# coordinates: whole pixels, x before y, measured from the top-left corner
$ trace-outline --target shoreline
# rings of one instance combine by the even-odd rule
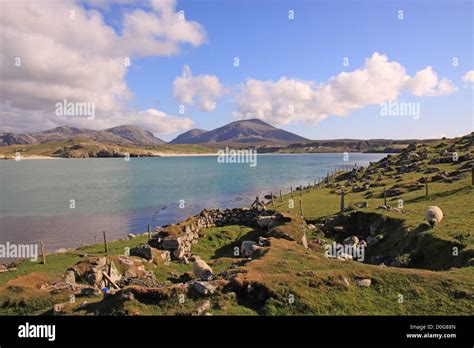
[[[171,157],[216,157],[221,154],[215,153],[179,153],[175,154],[165,153],[153,153],[153,156],[149,156],[131,157],[132,158],[148,158]],[[89,157],[85,158],[73,157],[58,157],[38,155],[32,155],[30,156],[22,156],[20,160],[47,160],[51,159],[56,160],[72,160],[95,159],[120,158],[125,158],[123,157]],[[300,153],[256,153],[256,156],[266,156],[279,155],[283,156],[288,155],[310,155],[333,154],[342,154],[345,152],[319,152],[315,153],[305,152]],[[393,153],[365,152],[347,152],[353,154],[381,154],[388,155]],[[0,157],[0,161],[15,161],[15,157],[8,158]]]

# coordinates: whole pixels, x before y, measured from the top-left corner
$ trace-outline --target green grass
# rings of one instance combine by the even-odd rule
[[[413,315],[418,314],[431,315],[470,315],[474,312],[472,272],[462,271],[442,272],[382,267],[364,264],[354,261],[340,261],[325,258],[322,252],[312,252],[285,240],[272,240],[272,247],[264,257],[248,263],[242,276],[247,280],[263,285],[273,294],[261,310],[265,315]],[[372,285],[369,289],[355,285],[355,278],[372,278]],[[351,284],[347,287],[343,286],[342,277],[346,278]],[[403,295],[403,303],[399,303],[399,295]]]

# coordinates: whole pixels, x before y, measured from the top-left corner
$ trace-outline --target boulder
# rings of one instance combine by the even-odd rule
[[[194,281],[191,283],[191,287],[198,293],[205,296],[210,295],[214,293],[217,287],[213,285],[209,282],[205,281]]]
[[[130,249],[130,256],[136,256],[147,260],[151,260],[153,259],[153,255],[152,248],[147,244],[143,244]]]
[[[241,253],[243,256],[247,256],[251,254],[253,251],[253,246],[257,245],[257,243],[253,241],[243,241],[241,245]]]
[[[76,285],[75,276],[75,272],[72,270],[68,270],[63,274],[64,282],[69,285],[74,286]]]
[[[53,315],[61,315],[64,310],[65,307],[64,304],[54,304],[53,307],[52,312],[53,310]]]
[[[359,241],[358,237],[354,236],[350,236],[346,238],[345,238],[343,242],[344,245],[356,245],[360,242]]]
[[[263,247],[268,246],[270,246],[270,242],[268,238],[263,237],[259,237],[258,245]]]
[[[209,300],[206,300],[198,305],[193,311],[191,315],[196,316],[197,316],[201,315],[211,307],[211,304]],[[206,314],[208,314],[207,312]]]
[[[262,228],[267,229],[272,221],[274,217],[272,216],[262,216],[257,218],[257,223],[260,228]]]
[[[337,258],[340,260],[352,260],[353,258],[353,256],[349,254],[345,253],[341,253]]]
[[[356,284],[361,287],[370,287],[372,282],[372,280],[368,278],[363,278],[365,279],[356,279]]]
[[[179,237],[170,237],[162,240],[161,244],[161,248],[167,250],[177,250],[181,244],[181,238]]]

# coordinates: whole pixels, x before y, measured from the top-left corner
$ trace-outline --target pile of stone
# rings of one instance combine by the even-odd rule
[[[180,223],[166,226],[158,228],[157,232],[149,242],[150,247],[168,251],[171,259],[179,262],[188,263],[192,255],[192,245],[197,243],[199,238],[204,236],[204,228],[207,228],[234,224],[247,225],[262,225],[261,219],[266,219],[267,223],[266,228],[271,221],[274,211],[261,211],[256,209],[242,208],[237,208],[233,209],[224,209],[204,210],[198,215],[191,217]]]
[[[162,286],[162,284],[158,283],[153,272],[146,269],[143,260],[139,258],[126,256],[118,256],[114,257],[87,257],[77,263],[64,273],[65,283],[80,287],[81,293],[86,292],[93,294],[100,293],[100,290],[104,288],[118,289],[128,285],[136,285],[152,287]],[[82,288],[77,282],[90,285],[88,288]],[[116,263],[120,264],[120,268],[122,272],[116,267]]]

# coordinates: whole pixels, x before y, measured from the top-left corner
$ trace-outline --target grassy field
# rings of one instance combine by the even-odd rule
[[[127,301],[120,301],[115,297],[94,296],[80,299],[75,304],[67,304],[70,292],[44,293],[41,285],[59,280],[62,273],[81,259],[81,254],[105,255],[101,244],[83,247],[64,254],[48,255],[46,264],[28,261],[19,262],[16,271],[0,273],[0,314],[48,314],[54,303],[66,303],[66,313],[76,315],[189,315],[205,304],[209,315],[472,315],[474,311],[474,238],[473,233],[474,217],[473,190],[470,173],[472,146],[469,137],[452,141],[439,142],[416,148],[416,152],[423,153],[424,159],[410,163],[400,159],[403,153],[373,164],[368,168],[355,173],[339,172],[318,188],[314,187],[283,196],[283,203],[276,199],[274,209],[290,213],[291,222],[278,230],[299,236],[304,232],[311,245],[307,250],[299,243],[256,228],[234,225],[207,229],[191,251],[210,264],[223,287],[208,297],[186,295],[184,300],[179,298],[181,286],[191,277],[192,264],[151,262],[145,265],[165,287],[152,294],[146,293]],[[310,243],[317,238],[331,244],[352,235],[367,238],[374,228],[378,242],[367,248],[364,262],[330,259],[325,256],[324,247]],[[244,240],[257,241],[259,236],[268,236],[270,243],[251,259],[242,258],[235,252]],[[110,259],[124,253],[125,248],[145,243],[148,237],[142,234],[134,239],[110,242],[108,255]],[[425,221],[424,215],[427,206],[437,205],[443,210],[444,219],[433,229]],[[462,160],[435,164],[440,152],[447,149],[457,150]],[[305,220],[316,228],[301,227],[298,202],[301,198]],[[398,260],[398,267],[388,267],[376,259],[382,256],[388,260]],[[386,204],[398,209],[379,209],[384,203],[383,190],[390,193]],[[345,211],[340,213],[340,190],[345,190]],[[371,285],[367,287],[357,285],[361,279],[370,279]],[[423,182],[427,177],[429,182],[427,196]],[[359,208],[358,202],[367,202],[369,207]],[[407,165],[416,169],[403,172]],[[444,172],[439,181],[436,176]],[[359,191],[366,183],[368,188]]]

